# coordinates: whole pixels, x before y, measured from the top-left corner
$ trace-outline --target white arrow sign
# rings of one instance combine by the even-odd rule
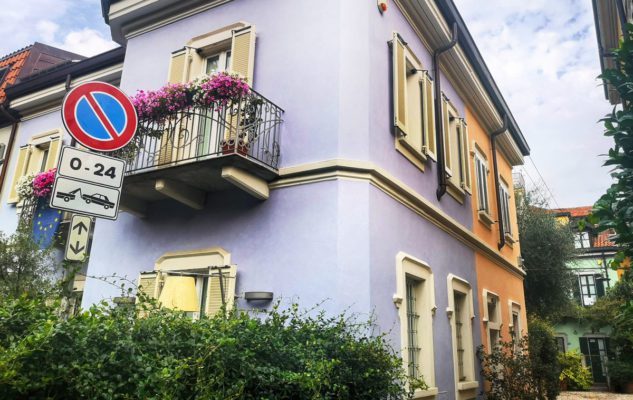
[[[89,216],[75,215],[72,218],[69,230],[66,246],[65,259],[71,261],[84,261],[86,256],[88,255],[88,245],[90,232],[92,224],[92,220]]]

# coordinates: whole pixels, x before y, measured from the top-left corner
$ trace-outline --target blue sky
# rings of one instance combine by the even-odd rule
[[[602,161],[599,155],[607,151],[611,142],[602,136],[602,128],[597,122],[610,108],[595,77],[600,73],[590,0],[455,0],[488,65],[532,149],[532,159],[553,194],[552,206],[568,207],[592,204],[604,191],[611,181],[607,169],[601,167]],[[0,15],[0,54],[6,54],[36,41],[56,46],[88,56],[100,53],[116,46],[111,40],[108,27],[103,23],[99,0],[2,0],[3,11]],[[540,177],[530,160],[526,160],[525,179],[529,185],[542,185]]]

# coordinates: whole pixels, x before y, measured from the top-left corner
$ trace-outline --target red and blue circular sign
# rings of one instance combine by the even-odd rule
[[[78,142],[88,148],[99,151],[112,151],[122,148],[131,141],[137,129],[138,119],[134,106],[125,93],[115,86],[102,82],[88,82],[75,87],[65,96],[62,106],[62,119],[67,130]]]

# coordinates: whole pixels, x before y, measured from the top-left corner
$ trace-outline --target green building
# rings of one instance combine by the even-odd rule
[[[577,288],[573,294],[575,300],[583,307],[591,307],[599,297],[603,296],[618,279],[618,272],[609,268],[609,264],[616,251],[615,244],[608,239],[612,232],[606,231],[598,232],[589,226],[583,231],[578,230],[578,221],[590,214],[591,206],[555,210],[559,221],[565,224],[569,224],[574,229],[575,243],[577,254],[574,260],[569,265],[576,275]],[[584,363],[592,372],[594,383],[597,388],[608,388],[609,384],[608,370],[605,362],[608,357],[610,327],[594,328],[588,322],[572,317],[567,317],[555,326],[559,350],[563,352],[577,350],[583,354]]]

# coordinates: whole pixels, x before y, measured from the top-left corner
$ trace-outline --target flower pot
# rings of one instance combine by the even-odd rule
[[[627,383],[623,385],[623,392],[627,394],[633,394],[633,382],[627,382]]]
[[[222,155],[234,154],[236,153],[245,156],[247,155],[250,148],[250,144],[244,142],[241,138],[237,142],[233,139],[232,139],[222,141]]]

